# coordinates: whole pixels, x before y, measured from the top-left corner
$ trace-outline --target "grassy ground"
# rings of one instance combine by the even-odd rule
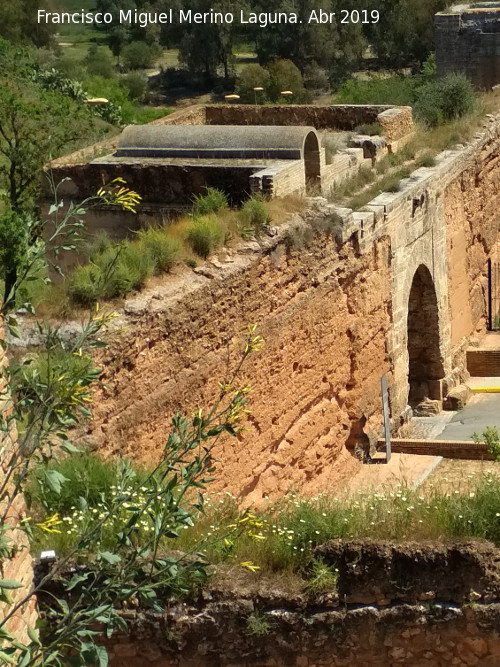
[[[210,563],[232,566],[246,563],[263,572],[305,572],[311,564],[315,547],[333,538],[352,539],[385,539],[399,541],[445,540],[459,538],[481,538],[489,540],[500,546],[500,479],[494,463],[464,487],[458,484],[453,487],[436,485],[413,491],[401,485],[381,492],[339,497],[323,494],[307,499],[291,492],[279,503],[270,503],[260,511],[242,510],[234,497],[226,493],[205,496],[205,513],[198,516],[193,527],[186,530],[176,539],[165,540],[164,549],[202,552]],[[34,483],[30,488],[33,520],[39,523],[56,512],[59,532],[49,533],[35,527],[35,549],[54,548],[61,554],[68,551],[76,542],[82,530],[105,513],[107,499],[120,492],[114,463],[96,463],[93,457],[73,457],[58,467],[69,480],[60,496],[44,496],[46,509],[41,511],[40,494]],[[104,527],[99,540],[102,547],[112,549],[120,523],[128,521],[129,513],[125,507],[118,515],[114,515]],[[142,470],[137,479],[137,488],[130,487],[131,506],[140,506],[147,494]],[[83,495],[88,507],[78,510],[78,498]],[[149,519],[145,518],[140,527],[146,533],[150,530]]]

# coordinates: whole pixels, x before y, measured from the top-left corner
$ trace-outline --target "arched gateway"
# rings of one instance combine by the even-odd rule
[[[435,398],[435,382],[445,377],[443,359],[440,348],[440,340],[438,306],[434,283],[431,275],[427,267],[421,263],[414,275],[410,292],[408,304],[407,330],[408,368],[408,383],[409,387],[408,404],[412,407],[416,407],[427,398]]]

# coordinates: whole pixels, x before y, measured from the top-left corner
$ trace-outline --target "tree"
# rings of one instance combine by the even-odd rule
[[[232,70],[232,52],[236,31],[236,24],[218,23],[207,23],[199,24],[193,23],[185,26],[185,32],[179,46],[179,59],[187,68],[192,73],[196,75],[203,75],[206,83],[212,83],[217,75],[219,67],[223,67],[223,73],[226,80],[230,77]],[[197,0],[189,7],[195,12],[205,13],[211,11],[224,13],[233,12],[237,17],[242,3],[233,3],[229,0],[217,0],[213,3],[208,0]]]
[[[295,24],[280,23],[268,26],[265,30],[255,27],[253,31],[257,54],[260,64],[265,64],[274,59],[290,59],[303,73],[307,66],[314,63],[327,70],[332,80],[337,81],[352,72],[359,64],[366,44],[360,24],[348,23],[344,24],[340,22],[341,15],[340,10],[348,8],[349,0],[342,3],[336,0],[255,0],[256,12],[296,12],[299,21]],[[318,16],[321,10],[329,14],[335,14],[335,21],[324,23],[309,22],[312,11],[316,11]]]
[[[68,554],[51,566],[34,588],[15,603],[9,603],[8,590],[21,586],[16,581],[0,579],[0,597],[10,605],[0,622],[0,660],[24,667],[56,667],[94,664],[100,667],[107,665],[107,652],[97,644],[95,627],[98,623],[109,636],[115,629],[126,630],[126,622],[118,612],[127,602],[135,601],[161,612],[161,596],[183,593],[206,579],[208,562],[199,554],[170,555],[164,551],[169,539],[177,537],[181,529],[191,526],[203,509],[204,498],[201,492],[211,480],[215,462],[213,450],[222,435],[236,436],[240,429],[248,388],[237,384],[239,372],[247,356],[260,348],[262,342],[253,325],[248,330],[245,346],[235,368],[220,384],[220,392],[211,409],[199,412],[190,420],[180,414],[173,417],[171,427],[160,462],[145,478],[138,480],[128,464],[119,465],[118,488],[98,516],[89,513],[89,522]],[[8,515],[14,511],[16,498],[23,492],[30,468],[37,462],[43,472],[39,481],[53,495],[59,493],[67,480],[49,464],[61,451],[70,456],[79,452],[68,440],[68,430],[89,413],[86,406],[90,398],[90,388],[100,375],[90,359],[89,351],[104,344],[96,337],[110,319],[91,313],[73,342],[68,344],[56,329],[41,324],[39,329],[45,340],[45,350],[10,373],[5,365],[0,366],[2,411],[0,415],[0,433],[11,433],[13,421],[20,426],[20,439],[13,447],[0,450],[0,468],[4,473],[0,483],[0,561],[12,558],[17,551],[8,534]],[[28,629],[30,643],[22,645],[5,627],[27,600],[38,594],[44,599],[44,615],[51,620],[42,627],[40,637],[33,628]],[[133,207],[136,195],[118,185],[100,190],[96,198],[104,203]],[[104,525],[125,514],[112,551],[101,549],[97,543]],[[80,224],[79,216],[85,215],[87,202],[69,208],[55,228],[64,234]],[[86,557],[86,567],[70,574],[64,571],[69,563]],[[40,526],[50,532],[59,523],[55,514]],[[50,213],[57,216],[64,206],[57,200]],[[18,517],[28,533],[32,530],[24,517]],[[57,576],[57,593],[48,589]],[[144,522],[151,526],[151,531],[140,533]],[[24,276],[29,276],[29,266],[21,268]]]
[[[51,158],[75,146],[83,139],[88,140],[93,131],[92,116],[87,108],[74,102],[70,97],[55,90],[46,90],[33,81],[35,69],[27,51],[14,48],[2,40],[0,44],[0,188],[5,189],[5,195],[11,209],[18,213],[28,209],[36,193],[39,176],[44,164]]]
[[[38,9],[50,10],[49,4],[44,0],[17,0],[14,2],[4,2],[0,3],[0,37],[4,38],[13,43],[20,44],[29,44],[39,47],[52,46],[54,41],[55,27],[52,23],[37,22]]]
[[[236,92],[240,97],[242,103],[252,104],[257,103],[262,103],[267,100],[267,95],[270,82],[270,75],[267,69],[257,64],[249,64],[242,69],[237,78],[236,83]],[[262,91],[255,91],[254,88],[262,88]]]
[[[6,188],[9,205],[16,212],[20,212],[30,206],[37,189],[39,176],[43,166],[50,158],[71,147],[91,132],[92,126],[91,116],[86,108],[76,104],[69,98],[56,92],[44,91],[38,86],[25,81],[11,79],[0,75],[0,154],[2,158],[0,169],[0,183]]]
[[[375,24],[369,24],[365,26],[365,32],[383,66],[394,70],[410,66],[414,71],[418,70],[434,49],[434,15],[448,6],[447,0],[382,0],[377,7],[380,14],[380,21]]]

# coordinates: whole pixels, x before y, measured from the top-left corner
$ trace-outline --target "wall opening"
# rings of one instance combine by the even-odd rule
[[[304,143],[304,159],[305,167],[306,189],[306,193],[314,195],[319,193],[321,185],[320,158],[320,150],[317,135],[313,132],[309,132]]]
[[[408,383],[409,387],[408,404],[414,408],[427,399],[441,400],[440,381],[444,376],[443,359],[440,350],[439,321],[437,300],[436,293],[432,277],[426,266],[420,265],[415,273],[411,287],[408,305],[407,332],[408,360]]]

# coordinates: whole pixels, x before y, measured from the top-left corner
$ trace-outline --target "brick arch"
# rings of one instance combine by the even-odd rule
[[[445,374],[443,357],[441,351],[438,302],[435,286],[431,273],[425,264],[420,264],[414,273],[408,298],[407,317],[408,388],[408,403],[411,407],[415,407],[427,398],[436,398],[436,388],[438,381],[444,378]]]

